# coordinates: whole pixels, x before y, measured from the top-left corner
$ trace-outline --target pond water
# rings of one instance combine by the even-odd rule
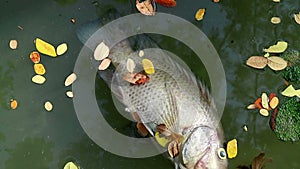
[[[92,141],[81,127],[75,112],[72,99],[66,97],[65,92],[73,88],[64,86],[64,80],[73,70],[78,55],[83,45],[76,36],[76,30],[80,25],[98,18],[103,12],[99,5],[110,4],[124,15],[138,12],[132,6],[133,2],[126,0],[45,0],[41,1],[33,0],[0,0],[0,125],[0,168],[6,169],[27,168],[34,169],[53,168],[62,168],[67,161],[74,161],[83,168],[88,169],[103,168],[107,169],[158,168],[164,169],[173,168],[173,164],[163,155],[140,159],[120,157],[104,150]],[[300,4],[298,0],[285,0],[279,3],[258,0],[246,1],[231,0],[214,3],[209,0],[198,1],[186,0],[177,0],[177,6],[173,8],[158,7],[158,11],[176,15],[189,21],[203,31],[210,40],[218,52],[225,70],[227,85],[227,98],[222,120],[226,141],[237,137],[239,150],[237,157],[229,160],[229,168],[235,168],[241,164],[250,164],[252,159],[261,152],[265,152],[267,156],[274,160],[266,165],[265,169],[295,169],[300,168],[298,153],[300,146],[298,142],[292,143],[280,141],[271,130],[269,126],[269,118],[262,117],[257,111],[248,111],[245,107],[259,97],[262,92],[272,92],[279,93],[284,85],[280,74],[267,69],[263,71],[255,70],[244,65],[247,58],[253,55],[263,55],[262,49],[281,40],[286,40],[291,48],[300,50],[300,29],[293,19],[293,13],[299,12]],[[29,58],[30,51],[35,50],[34,39],[39,37],[56,46],[64,42],[68,43],[68,50],[66,54],[53,58],[43,55],[41,61],[46,67],[46,83],[42,85],[33,84],[30,78],[34,75],[33,64]],[[111,112],[105,116],[113,127],[128,133],[134,128],[134,124],[122,118],[114,109],[109,90],[101,79],[96,78],[95,93],[99,102],[105,102],[106,110]],[[209,81],[201,62],[195,60],[191,50],[179,43],[174,43],[171,38],[155,35],[154,37],[162,48],[171,51],[181,57],[202,80]],[[193,16],[198,8],[206,8],[206,13],[203,21],[196,21]],[[47,99],[53,103],[54,109],[50,113],[44,110],[44,103]],[[10,110],[9,99],[16,99],[19,103],[17,110]],[[278,26],[270,23],[271,16],[280,16],[282,21]],[[19,44],[16,50],[10,49],[8,44],[11,39],[17,39]],[[244,132],[242,128],[245,123],[248,127],[248,132]],[[71,18],[76,18],[76,23],[71,23]]]

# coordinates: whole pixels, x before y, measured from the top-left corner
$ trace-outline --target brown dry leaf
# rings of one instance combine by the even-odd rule
[[[259,155],[255,157],[252,161],[251,168],[254,169],[262,169],[264,167],[265,163],[273,161],[272,160],[271,158],[267,158],[263,157],[266,155],[264,153],[260,153]]]
[[[136,7],[138,10],[140,12],[145,15],[153,15],[155,14],[156,6],[154,0],[146,0],[142,2],[139,2],[139,0],[136,0]]]
[[[123,79],[128,82],[132,84],[135,84],[138,79],[134,78],[137,73],[129,73],[125,75]]]
[[[275,56],[271,56],[273,57],[268,57],[267,61],[268,59],[268,62],[267,63],[270,68],[274,70],[282,70],[286,68],[287,66],[287,60],[286,62],[283,58]]]
[[[98,68],[100,70],[104,70],[108,68],[111,62],[111,60],[107,58],[106,58],[103,60],[102,61]]]
[[[298,14],[294,14],[294,19],[298,25],[299,23],[300,25],[300,11]]]
[[[267,64],[268,63],[268,59],[266,57],[260,56],[252,56],[247,60],[246,64],[251,67],[259,69],[263,69]]]
[[[168,148],[168,152],[170,156],[170,157],[174,158],[175,157],[179,154],[178,145],[179,144],[175,141],[171,141],[173,142],[169,143]]]

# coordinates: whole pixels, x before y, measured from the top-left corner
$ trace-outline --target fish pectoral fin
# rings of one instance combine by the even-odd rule
[[[171,130],[167,128],[165,124],[160,124],[158,125],[157,125],[156,129],[160,134],[173,141],[174,139],[177,143],[181,143],[183,141],[183,137],[182,135],[172,131]]]
[[[170,137],[167,137],[163,135],[158,132],[155,133],[155,138],[158,143],[163,147],[167,147],[168,143],[172,141]]]
[[[139,122],[138,122],[136,126],[140,134],[144,137],[146,137],[149,133],[147,129],[143,123]]]
[[[179,153],[179,145],[177,141],[174,140],[168,144],[168,152],[171,158],[172,158],[176,157]]]

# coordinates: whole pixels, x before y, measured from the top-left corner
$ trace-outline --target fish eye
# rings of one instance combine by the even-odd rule
[[[217,152],[219,158],[223,160],[226,159],[226,152],[224,148],[219,148]]]

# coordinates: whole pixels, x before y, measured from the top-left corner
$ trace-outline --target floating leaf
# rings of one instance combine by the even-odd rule
[[[268,59],[262,56],[252,56],[247,60],[246,64],[249,66],[254,67],[252,68],[262,69],[267,65],[268,61]]]
[[[56,49],[57,56],[58,55],[62,55],[67,51],[68,47],[66,43],[63,43],[59,45]]]
[[[281,21],[280,17],[272,17],[271,19],[271,23],[275,24],[279,24]]]
[[[49,43],[42,40],[43,39],[36,38],[35,41],[36,48],[40,53],[50,56],[54,57],[58,56],[56,55],[56,51],[53,45],[49,44]]]
[[[267,109],[261,109],[260,108],[259,113],[264,116],[269,116],[269,113]]]
[[[46,72],[45,68],[44,68],[43,64],[37,63],[38,64],[34,64],[34,70],[36,74],[40,75],[44,75]]]
[[[64,85],[67,86],[71,85],[77,78],[76,74],[75,73],[71,73],[65,80],[65,81]]]
[[[143,59],[142,62],[143,67],[145,72],[150,75],[151,74],[155,73],[155,71],[152,61],[151,61],[148,59]]]
[[[205,8],[200,8],[202,9],[198,9],[195,15],[195,19],[198,20],[198,21],[203,19],[205,12],[206,11]]]
[[[282,70],[286,68],[287,66],[287,60],[286,62],[283,58],[275,56],[271,56],[273,57],[268,57],[268,63],[267,63],[270,68],[274,70]]]
[[[18,103],[15,99],[11,99],[10,102],[10,106],[12,110],[13,108],[13,110],[17,108],[18,104]]]
[[[77,167],[73,162],[69,162],[67,163],[66,163],[63,169],[79,169],[79,167]]]
[[[292,85],[289,85],[281,94],[284,96],[291,97],[296,96],[300,98],[300,90],[299,89],[297,90],[296,91]]]
[[[298,14],[294,14],[294,19],[298,25],[299,23],[300,25],[300,11]]]
[[[155,0],[156,3],[166,7],[175,7],[176,5],[176,1],[174,0]]]
[[[245,125],[244,124],[243,129],[246,133],[248,130],[248,129],[247,125]]]
[[[101,42],[96,48],[94,52],[94,59],[98,61],[101,60],[106,59],[104,58],[108,57],[110,50],[108,46],[103,42]]]
[[[136,7],[138,10],[140,12],[145,15],[154,15],[156,10],[156,6],[154,0],[147,0],[140,2],[138,1],[140,0],[136,0]]]
[[[140,50],[138,54],[141,58],[142,57],[144,56],[144,51],[142,50]]]
[[[74,96],[72,91],[67,91],[66,94],[69,98],[73,98]]]
[[[252,109],[256,109],[258,107],[254,104],[251,104],[247,106],[247,109],[251,110]]]
[[[255,106],[259,109],[260,109],[264,108],[262,106],[262,98],[261,97],[259,98],[254,102]]]
[[[278,41],[276,45],[273,45],[266,49],[264,49],[264,52],[275,53],[280,53],[284,52],[287,48],[288,47],[288,43],[284,41]]]
[[[16,49],[18,45],[18,44],[17,40],[10,40],[10,41],[9,45],[11,49]]]
[[[237,147],[237,140],[235,139],[231,140],[227,143],[227,149],[226,147],[228,158],[235,158],[237,155],[238,150]]]
[[[34,51],[30,53],[30,58],[33,63],[39,63],[40,61],[40,54],[38,52]]]
[[[31,80],[33,80],[31,81],[37,84],[43,84],[46,80],[46,78],[40,75],[36,75],[34,76],[33,76]]]
[[[131,74],[133,72],[136,65],[135,64],[133,60],[129,58],[127,60],[127,69]]]
[[[107,58],[104,58],[106,59],[102,60],[101,64],[99,65],[98,70],[104,70],[108,68],[111,62],[111,60]]]
[[[279,101],[278,96],[277,98],[276,96],[272,98],[269,103],[271,108],[274,109],[276,108],[279,103]]]
[[[261,99],[262,97],[262,103],[261,103],[263,108],[268,109],[269,108],[268,101],[268,97],[266,93],[262,93]]]
[[[44,104],[44,108],[48,111],[52,111],[53,107],[53,105],[50,101],[46,101]]]

